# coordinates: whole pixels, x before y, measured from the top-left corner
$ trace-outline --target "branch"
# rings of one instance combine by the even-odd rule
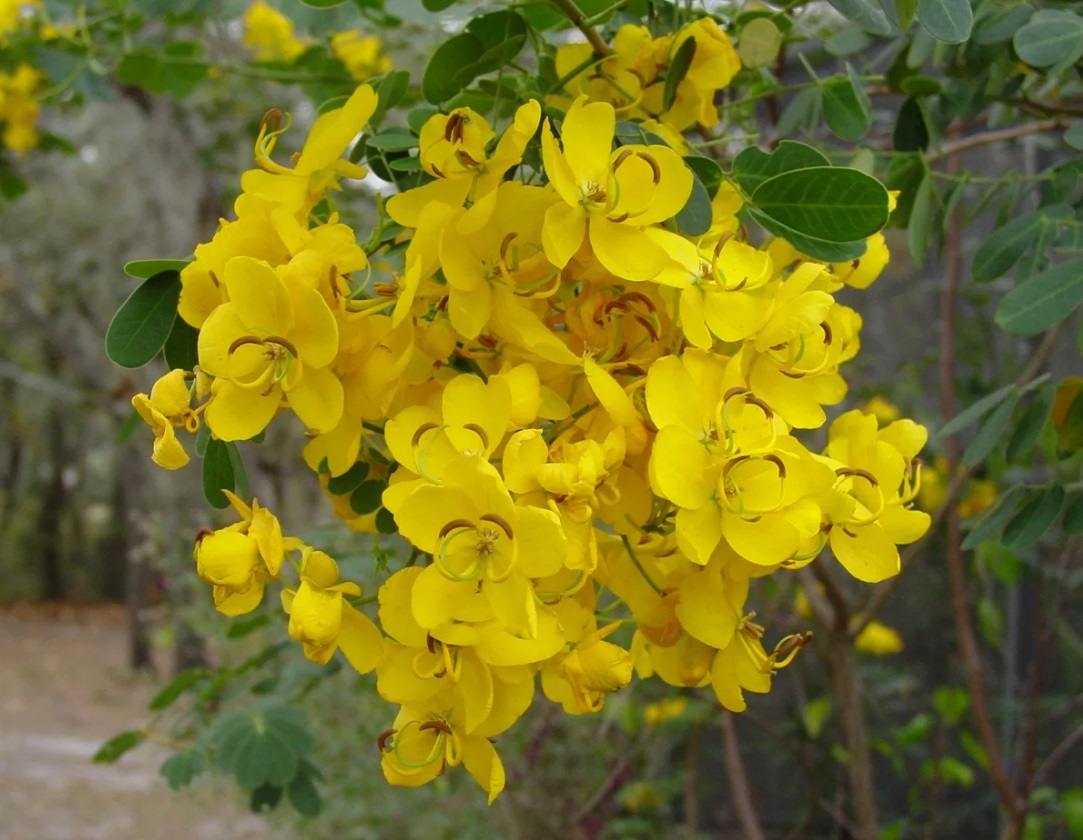
[[[1083,740],[1083,724],[1081,724],[1060,742],[1039,765],[1031,780],[1031,789],[1039,787],[1056,764],[1060,762],[1073,748]]]
[[[751,787],[741,752],[733,714],[723,709],[721,720],[723,755],[734,810],[744,840],[766,840],[760,821],[753,802]]]
[[[1041,133],[1064,127],[1064,120],[1057,118],[1053,118],[972,135],[946,144],[939,151],[926,155],[929,163],[944,159],[950,160],[962,152],[988,144],[1005,141],[1033,134]]]
[[[611,56],[613,52],[593,28],[573,0],[550,0],[554,5],[580,30],[592,47],[596,55],[603,58]]]

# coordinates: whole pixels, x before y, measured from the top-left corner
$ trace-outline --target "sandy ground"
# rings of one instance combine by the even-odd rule
[[[151,677],[131,675],[126,668],[126,637],[122,613],[109,609],[26,610],[0,607],[0,840],[230,840],[270,840],[272,833],[263,819],[246,811],[235,785],[223,777],[202,777],[195,790],[174,793],[158,775],[158,768],[169,752],[145,743],[113,765],[92,765],[89,760],[105,740],[121,731],[139,727],[146,719],[146,704],[160,683]]]

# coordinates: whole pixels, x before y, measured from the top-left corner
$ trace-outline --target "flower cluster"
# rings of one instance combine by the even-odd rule
[[[637,674],[682,687],[710,687],[725,708],[743,711],[746,692],[762,692],[809,639],[803,633],[770,643],[747,603],[752,579],[810,564],[827,549],[853,577],[873,583],[899,571],[898,545],[921,537],[930,517],[913,509],[925,429],[906,419],[881,427],[874,415],[849,410],[830,423],[823,452],[810,452],[797,433],[826,425],[826,410],[847,394],[839,367],[857,353],[860,317],[834,297],[843,286],[866,287],[886,263],[886,248],[874,237],[867,258],[835,267],[806,259],[781,239],[754,245],[737,217],[743,199],[730,184],[718,189],[708,232],[684,236],[671,221],[689,199],[694,176],[677,151],[664,144],[616,144],[617,109],[584,78],[558,126],[534,100],[523,103],[502,133],[468,107],[430,117],[418,134],[422,183],[385,202],[396,235],[369,237],[369,254],[331,208],[329,196],[366,170],[341,157],[378,105],[373,89],[362,85],[341,108],[320,115],[291,167],[272,159],[283,122],[276,111],[265,119],[235,212],[183,271],[179,315],[198,332],[198,370],[173,372],[136,406],[156,431],[155,461],[180,467],[175,430],[206,425],[222,441],[250,440],[280,414],[295,414],[306,433],[304,456],[341,517],[357,532],[396,531],[414,547],[416,560],[391,575],[377,590],[379,628],[357,608],[360,591],[326,554],[286,538],[268,510],[233,497],[241,523],[199,537],[195,559],[220,611],[233,615],[256,608],[267,584],[297,573],[283,597],[291,634],[313,661],[326,662],[339,647],[359,672],[375,670],[378,692],[400,709],[379,744],[388,781],[415,787],[462,763],[493,800],[505,784],[494,741],[529,708],[537,688],[570,715],[596,712]],[[728,39],[707,21],[684,35],[623,50],[606,62],[627,62],[649,114],[658,69],[683,36],[698,39],[692,66],[676,97],[690,120],[707,119],[716,61],[729,67]]]

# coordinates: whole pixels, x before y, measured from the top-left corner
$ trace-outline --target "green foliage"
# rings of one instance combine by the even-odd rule
[[[131,730],[120,733],[107,741],[95,754],[91,760],[95,763],[115,763],[126,753],[138,746],[146,739],[146,732],[142,730]]]
[[[176,308],[181,288],[179,272],[165,269],[151,276],[136,288],[116,313],[109,326],[106,336],[106,351],[110,359],[117,364],[129,368],[138,368],[150,362],[162,348],[169,336],[177,316]]]

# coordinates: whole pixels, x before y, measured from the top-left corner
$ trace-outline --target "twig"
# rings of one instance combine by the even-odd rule
[[[1036,788],[1042,784],[1055,765],[1061,761],[1073,748],[1083,740],[1083,723],[1061,741],[1038,766],[1031,780],[1031,789]]]
[[[580,30],[598,56],[603,58],[612,55],[612,51],[593,28],[573,0],[550,0],[570,21],[575,26]]]
[[[733,714],[723,709],[721,721],[723,755],[733,808],[744,840],[766,840],[765,835],[753,802],[751,787],[741,752]]]
[[[992,143],[1010,140],[1033,134],[1041,133],[1065,126],[1063,119],[1053,118],[972,135],[944,145],[939,151],[928,154],[927,159],[930,163],[942,160],[951,160],[961,153],[971,149]]]
[[[844,628],[829,634],[827,655],[833,695],[837,704],[839,722],[848,756],[846,765],[853,811],[859,829],[855,836],[861,840],[875,840],[879,835],[877,814],[867,731],[865,723],[860,682],[856,666],[853,643]]]

